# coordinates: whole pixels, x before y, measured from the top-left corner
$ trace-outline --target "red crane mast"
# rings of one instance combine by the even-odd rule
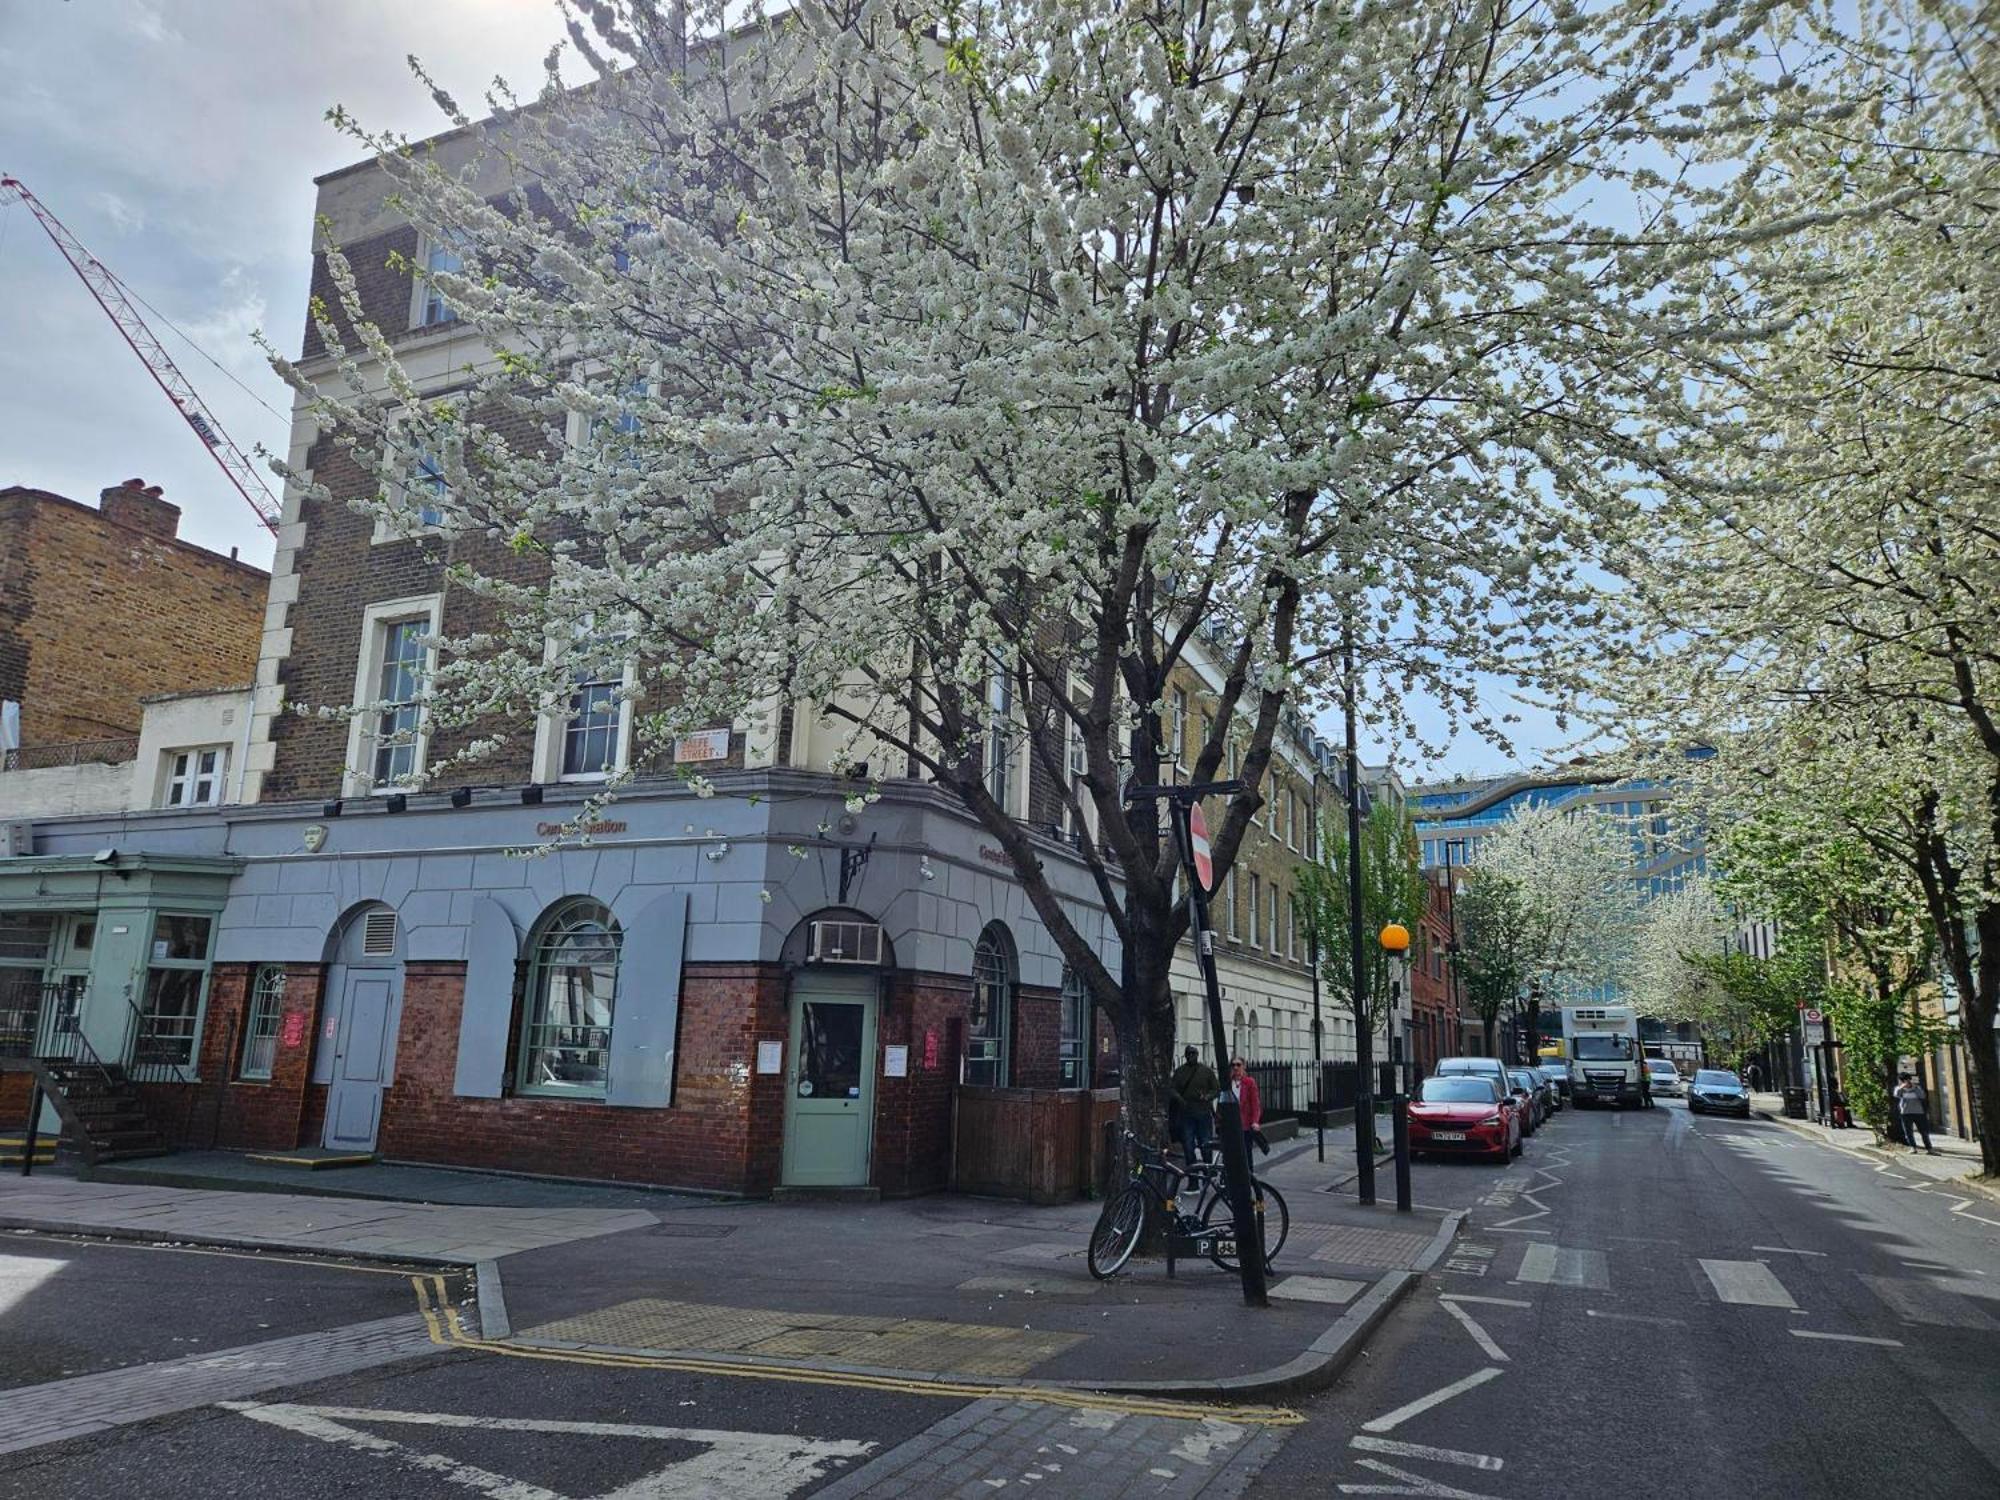
[[[12,195],[24,203],[151,375],[265,527],[275,534],[282,510],[252,459],[231,439],[140,314],[116,276],[18,179],[0,174],[0,204]]]

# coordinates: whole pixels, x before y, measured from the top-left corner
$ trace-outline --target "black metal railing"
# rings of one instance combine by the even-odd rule
[[[137,737],[115,737],[13,748],[0,755],[0,771],[34,770],[93,764],[122,764],[136,759],[138,747]]]
[[[1317,1066],[1310,1061],[1294,1062],[1248,1061],[1247,1070],[1257,1083],[1264,1115],[1268,1118],[1280,1118],[1353,1108],[1360,1091],[1360,1070],[1358,1064],[1350,1060],[1321,1062]],[[1377,1064],[1376,1097],[1386,1099],[1394,1087],[1394,1068],[1385,1062]]]
[[[38,970],[32,978],[0,979],[0,1057],[24,1059],[37,1055],[43,1014],[51,1009],[59,987],[42,982]]]
[[[188,1071],[194,1060],[198,1037],[196,1031],[197,1017],[193,1014],[163,1013],[142,1008],[128,996],[125,1042],[121,1052],[127,1076],[137,1082],[189,1082]]]

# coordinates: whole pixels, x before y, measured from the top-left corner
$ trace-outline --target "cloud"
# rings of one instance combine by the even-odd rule
[[[151,6],[139,5],[133,7],[127,21],[132,32],[153,43],[182,42],[184,38],[169,26],[162,15]]]

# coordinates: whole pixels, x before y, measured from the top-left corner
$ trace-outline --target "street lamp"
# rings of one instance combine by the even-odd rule
[[[1378,940],[1390,966],[1389,999],[1386,1024],[1388,1048],[1392,1071],[1391,1114],[1397,1211],[1408,1212],[1412,1207],[1407,1112],[1407,1085],[1404,1051],[1406,1037],[1398,1030],[1397,1022],[1401,1006],[1401,977],[1398,965],[1408,950],[1411,935],[1402,924],[1391,922],[1381,929]]]

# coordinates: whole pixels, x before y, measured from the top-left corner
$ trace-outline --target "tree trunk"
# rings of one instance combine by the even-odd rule
[[[1484,1055],[1489,1057],[1496,1056],[1496,1015],[1482,1015],[1481,1019],[1483,1036]]]
[[[1993,1029],[1995,1003],[1990,994],[1982,1004],[1972,1005],[1968,996],[1961,1000],[1962,1031],[1968,1063],[1971,1114],[1981,1151],[1983,1173],[1989,1177],[2000,1177],[2000,1057],[1996,1057],[1996,1034]]]

